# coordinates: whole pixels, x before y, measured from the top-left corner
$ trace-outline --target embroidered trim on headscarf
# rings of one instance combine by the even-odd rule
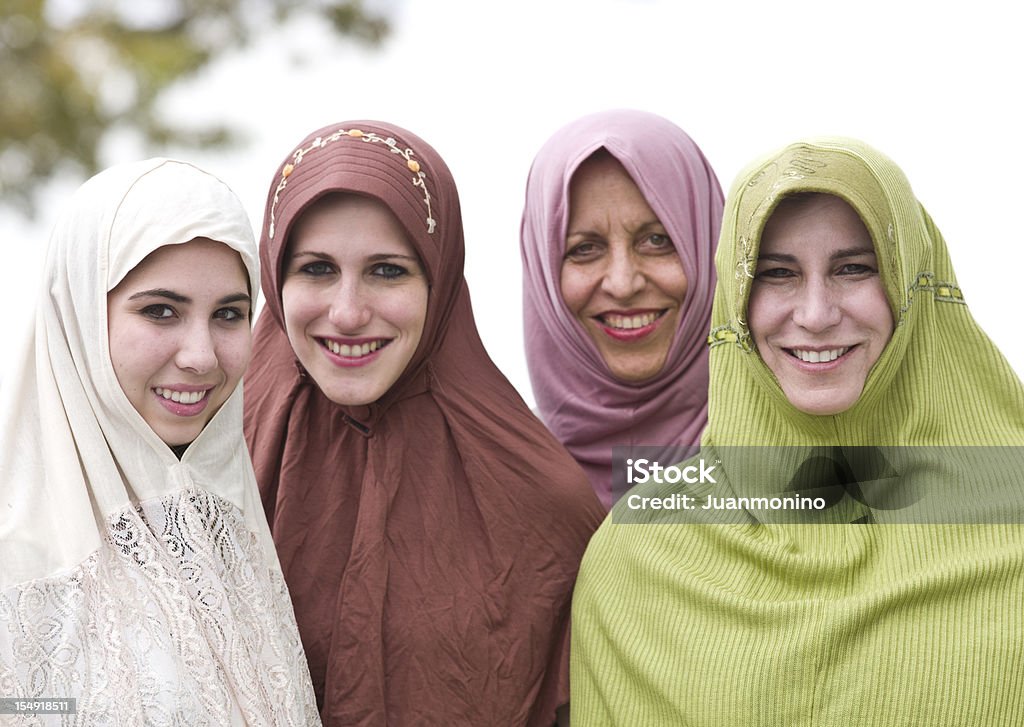
[[[908,297],[911,301],[913,293],[918,290],[931,291],[935,300],[942,302],[956,303],[966,305],[962,292],[958,285],[954,282],[937,281],[934,274],[930,272],[920,272],[915,282],[908,290]]]
[[[914,296],[917,291],[931,292],[935,301],[939,302],[966,305],[961,289],[955,282],[937,281],[934,274],[930,272],[922,272],[917,275],[914,283],[908,288],[907,303],[901,308],[897,325],[903,324],[904,316],[911,306],[914,300]]]
[[[707,345],[712,348],[719,345],[729,343],[734,343],[743,350],[748,352],[754,350],[750,343],[750,335],[745,326],[737,326],[727,325],[714,328],[710,333],[707,339]]]
[[[740,300],[746,300],[748,288],[755,275],[757,261],[754,251],[755,245],[751,239],[745,236],[740,239],[741,252],[736,264],[735,273],[738,294]],[[746,327],[746,320],[740,319],[739,324],[745,331]]]
[[[413,174],[412,181],[413,186],[422,189],[427,210],[427,233],[432,234],[436,226],[436,221],[432,216],[430,195],[425,183],[426,176],[417,160],[413,158],[416,153],[410,148],[401,149],[393,137],[382,137],[373,132],[364,132],[358,129],[340,129],[325,137],[316,137],[307,147],[296,150],[293,155],[293,161],[282,168],[281,178],[276,188],[270,214],[268,233],[270,238],[274,238],[276,221],[275,214],[280,194],[287,185],[287,179],[307,154],[332,142],[342,139],[355,139],[367,143],[381,143],[388,147],[392,153],[397,154],[406,160],[406,165]]]

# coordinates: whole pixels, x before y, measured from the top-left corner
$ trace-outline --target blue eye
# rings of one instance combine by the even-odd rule
[[[380,263],[372,267],[371,274],[375,276],[390,280],[399,278],[408,275],[408,270],[402,266],[391,263]]]
[[[302,265],[299,269],[299,272],[310,276],[317,277],[331,274],[335,271],[330,264],[324,261],[316,261]]]

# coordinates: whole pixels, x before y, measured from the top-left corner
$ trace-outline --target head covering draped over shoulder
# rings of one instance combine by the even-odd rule
[[[753,463],[736,467],[723,453],[711,495],[752,494],[773,477],[799,466],[800,452],[881,452],[895,468],[876,491],[884,498],[910,482],[934,502],[954,501],[977,507],[975,512],[942,511],[936,520],[910,520],[903,509],[872,510],[868,525],[829,518],[763,524],[763,512],[747,507],[738,524],[713,524],[675,512],[630,510],[626,498],[593,538],[581,568],[574,606],[573,719],[596,724],[720,724],[723,714],[737,727],[807,724],[1012,724],[1024,711],[1024,539],[1018,493],[1002,511],[985,510],[997,493],[1019,492],[1020,472],[1005,463],[1020,463],[1024,434],[1024,387],[972,317],[956,280],[944,240],[900,171],[888,158],[857,140],[830,138],[796,143],[757,162],[740,175],[728,198],[717,262],[719,278],[710,340],[710,414],[701,456],[755,444]],[[835,415],[813,416],[793,407],[755,348],[745,317],[763,229],[781,199],[802,192],[833,194],[851,204],[871,234],[896,328],[853,407]],[[634,490],[643,497],[669,496],[680,488],[659,483]],[[956,461],[972,457],[984,470],[974,475]]]
[[[317,718],[291,607],[265,520],[242,434],[242,391],[236,390],[179,459],[132,406],[118,382],[108,351],[107,294],[143,259],[158,248],[205,237],[235,249],[245,265],[253,294],[258,283],[256,249],[246,214],[237,198],[221,181],[187,163],[156,159],[113,167],[83,184],[55,226],[45,264],[45,278],[32,329],[0,392],[0,688],[3,696],[76,698],[78,715],[92,725],[95,720],[220,726],[242,724],[306,725]]]
[[[550,725],[556,707],[567,700],[565,654],[570,593],[584,546],[600,519],[601,509],[578,466],[529,410],[489,358],[478,337],[463,272],[464,241],[458,195],[451,174],[439,155],[416,135],[382,122],[356,121],[326,127],[309,135],[275,172],[268,198],[260,250],[268,312],[256,325],[256,357],[246,381],[246,429],[265,506],[292,595],[324,722],[329,725],[430,724]],[[325,194],[339,191],[369,196],[383,203],[397,218],[422,261],[431,288],[421,343],[402,375],[376,403],[359,407],[333,404],[299,365],[284,331],[281,295],[289,232],[304,209]]]
[[[586,116],[559,130],[538,153],[529,176],[521,233],[524,274],[524,320],[527,360],[541,418],[582,465],[606,507],[612,502],[611,479],[612,447],[617,445],[688,446],[696,444],[707,420],[707,351],[704,343],[708,332],[715,280],[713,257],[721,220],[723,198],[717,178],[697,145],[679,128],[664,118],[640,111],[616,110]],[[569,215],[570,183],[580,164],[602,148],[612,155],[625,169],[666,230],[679,255],[687,281],[687,291],[675,337],[661,373],[639,384],[616,380],[588,333],[564,303],[560,283]]]

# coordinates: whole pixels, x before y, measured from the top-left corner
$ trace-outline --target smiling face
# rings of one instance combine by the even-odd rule
[[[679,322],[688,284],[679,256],[662,224],[622,165],[605,151],[597,152],[579,166],[570,183],[570,209],[561,275],[561,291],[566,304],[590,336],[614,377],[622,381],[638,383],[656,376],[664,365]]]
[[[250,305],[247,272],[238,253],[222,243],[200,238],[186,243],[160,247],[141,261],[107,296],[109,353],[117,379],[131,404],[166,445],[176,446],[191,443],[233,392],[249,362],[251,352]]]
[[[808,194],[785,199],[770,217],[762,233],[755,279],[751,289],[748,311],[748,325],[761,357],[773,373],[791,404],[805,413],[820,415],[838,414],[852,407],[861,395],[868,373],[881,355],[894,330],[893,316],[883,288],[872,238],[857,213],[843,199],[827,194]]]
[[[417,254],[397,219],[385,205],[375,199],[354,195],[329,194],[304,211],[291,231],[281,296],[287,333],[298,360],[331,402],[350,406],[370,404],[386,393],[405,370],[419,344],[426,318],[428,297],[427,277]]]

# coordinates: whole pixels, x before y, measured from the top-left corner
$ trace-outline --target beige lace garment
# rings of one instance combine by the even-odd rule
[[[253,295],[258,288],[256,252],[247,217],[235,195],[220,180],[185,163],[159,159],[111,168],[84,184],[61,217],[52,236],[34,322],[0,388],[0,698],[75,699],[73,714],[0,715],[0,725],[202,725],[319,725],[307,669],[292,610],[263,513],[241,429],[241,386],[179,459],[152,431],[122,393],[108,355],[106,294],[149,253],[161,246],[207,237],[236,249],[246,266]]]

